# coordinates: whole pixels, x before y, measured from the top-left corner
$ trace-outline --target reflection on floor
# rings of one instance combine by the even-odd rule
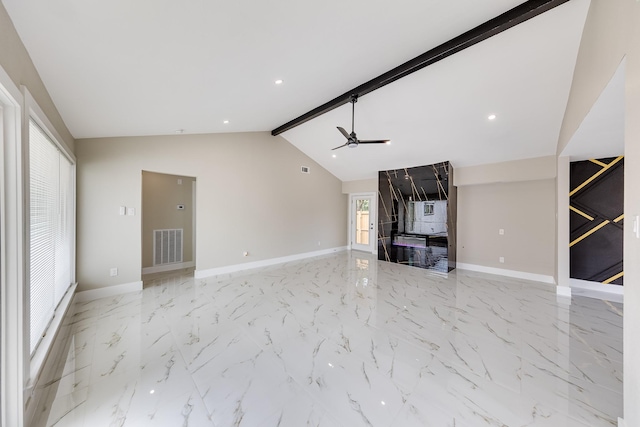
[[[145,288],[149,286],[152,286],[158,283],[162,283],[173,280],[181,280],[186,278],[193,277],[195,269],[194,267],[189,267],[191,268],[187,268],[162,272],[146,274],[142,276],[143,286]]]
[[[50,386],[51,400],[41,412],[39,426],[315,426],[575,426],[614,426],[622,411],[622,304],[575,296],[570,306],[557,302],[554,288],[549,285],[456,270],[446,276],[398,264],[383,262],[363,254],[346,252],[243,273],[205,279],[177,278],[160,279],[140,292],[79,304],[70,323],[70,343],[59,379]]]
[[[418,247],[398,245],[392,245],[390,252],[390,261],[431,270],[443,273],[448,273],[448,251],[445,241],[445,245],[432,245],[425,247]]]

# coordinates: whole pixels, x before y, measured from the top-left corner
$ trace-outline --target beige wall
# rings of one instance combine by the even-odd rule
[[[18,88],[22,85],[26,86],[29,91],[63,140],[62,142],[73,152],[74,148],[74,140],[60,116],[31,59],[16,31],[14,26],[3,5],[0,2],[0,64]]]
[[[556,282],[559,287],[570,288],[570,215],[570,199],[569,195],[570,189],[570,158],[565,156],[557,158],[556,198],[556,209],[557,213],[556,228],[556,252],[557,256],[556,263]],[[563,292],[568,291],[564,288]]]
[[[183,262],[185,263],[193,261],[193,190],[195,179],[191,177],[172,175],[142,171],[142,267],[153,267],[153,230],[164,229],[183,229]],[[176,205],[184,205],[184,210],[178,210]]]
[[[197,178],[196,209],[196,269],[201,270],[321,250],[346,245],[347,196],[342,194],[342,183],[282,138],[263,132],[251,133],[118,138],[78,140],[76,146],[78,186],[78,279],[80,291],[139,281],[141,276],[141,174],[143,170]],[[137,216],[119,216],[118,206],[135,207]],[[111,266],[120,269],[117,277],[108,276]],[[301,174],[301,165],[311,166],[311,174]],[[243,257],[244,250],[249,252],[249,257]]]
[[[634,0],[592,0],[585,24],[572,81],[572,85],[560,133],[556,154],[560,155],[616,71],[626,52],[628,35],[632,23],[627,17],[631,16],[631,10]]]
[[[468,264],[553,276],[555,272],[555,179],[458,186],[458,228],[457,251],[458,262]],[[505,230],[505,235],[498,235],[501,228]],[[499,262],[501,255],[505,260],[504,264]]]
[[[473,166],[455,169],[454,185],[459,186],[505,182],[526,181],[546,179],[553,179],[556,175],[556,156],[541,157],[497,163],[486,165]]]
[[[524,272],[555,277],[556,231],[555,219],[556,207],[556,156],[543,157],[460,168],[455,168],[454,183],[458,188],[457,219],[458,236],[457,241],[457,254],[459,263]],[[499,235],[499,229],[505,229],[505,235]],[[504,263],[499,262],[499,257],[504,257]]]
[[[633,10],[626,16],[633,30],[629,43],[626,66],[625,157],[625,183],[633,183],[625,186],[625,215],[632,215],[625,220],[624,257],[625,282],[624,339],[624,417],[627,426],[640,425],[640,282],[640,239],[633,234],[633,217],[640,215],[640,188],[637,184],[640,180],[640,110],[640,3],[628,0]]]
[[[624,304],[624,418],[627,427],[640,425],[640,354],[640,277],[640,241],[633,233],[633,217],[640,214],[640,187],[633,184],[640,181],[640,85],[640,3],[635,0],[592,0],[584,30],[567,107],[558,145],[558,154],[562,151],[625,56],[626,60],[625,81],[625,206],[624,269],[625,275]]]
[[[342,193],[346,194],[359,193],[364,193],[371,192],[378,193],[378,178],[371,178],[373,179],[364,180],[346,181],[342,183]]]

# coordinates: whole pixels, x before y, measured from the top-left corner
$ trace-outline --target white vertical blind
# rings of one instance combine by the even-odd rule
[[[53,316],[54,310],[71,283],[72,253],[73,165],[59,150],[50,138],[32,119],[29,130],[30,197],[30,351],[33,353]]]
[[[64,155],[59,154],[59,198],[56,240],[56,249],[55,253],[56,257],[56,277],[54,293],[54,303],[56,307],[59,304],[71,283],[72,277],[71,273],[72,263],[71,257],[72,251],[73,203],[73,165]]]

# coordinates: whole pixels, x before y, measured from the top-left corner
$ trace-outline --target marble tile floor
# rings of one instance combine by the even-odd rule
[[[140,292],[78,304],[69,322],[69,344],[56,381],[47,386],[50,398],[37,413],[35,427],[166,426],[344,427],[485,426],[615,426],[622,411],[622,304],[590,298],[574,297],[571,305],[556,300],[555,287],[546,284],[455,270],[447,275],[377,260],[372,256],[355,252],[340,253],[236,274],[200,279],[174,276],[157,280]]]
[[[143,287],[153,286],[159,282],[165,282],[169,280],[174,279],[179,280],[180,278],[184,278],[193,277],[195,269],[194,267],[186,268],[164,272],[152,273],[142,275]]]

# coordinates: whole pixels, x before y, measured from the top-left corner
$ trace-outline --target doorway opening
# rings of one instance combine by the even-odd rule
[[[376,198],[375,193],[363,193],[359,194],[350,194],[349,221],[349,240],[351,249],[375,253],[377,246],[377,238],[375,228],[376,219],[375,214],[377,211],[375,206]]]
[[[196,244],[195,234],[196,178],[148,171],[142,171],[142,277],[144,286],[164,280],[186,276],[192,276],[195,268]]]

